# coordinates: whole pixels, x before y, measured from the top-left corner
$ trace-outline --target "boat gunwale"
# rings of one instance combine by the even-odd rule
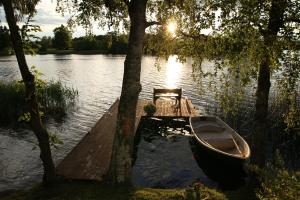
[[[201,143],[204,147],[217,153],[220,153],[226,156],[227,156],[241,160],[246,160],[250,157],[251,151],[250,153],[250,148],[247,142],[234,130],[222,120],[218,117],[217,116],[205,115],[199,115],[201,116],[191,117],[189,118],[189,122],[191,130],[194,136],[197,140],[197,141]],[[231,130],[245,145],[246,151],[243,151],[247,153],[246,154],[245,156],[240,156],[228,153],[220,150],[214,147],[207,142],[203,141],[196,133],[193,128],[192,123],[192,118],[198,118],[200,117],[211,117],[215,118],[221,122],[227,127],[224,128]]]

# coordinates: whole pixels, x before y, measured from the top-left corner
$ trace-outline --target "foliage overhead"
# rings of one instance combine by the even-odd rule
[[[57,0],[57,8],[56,10],[60,13],[65,14],[63,13],[68,12],[73,16],[69,19],[68,24],[72,27],[76,25],[81,25],[86,28],[87,32],[91,33],[91,29],[93,25],[93,22],[98,22],[101,27],[106,25],[113,26],[118,29],[122,18],[124,26],[128,20],[127,17],[127,11],[125,1],[107,0],[96,0],[98,1],[90,0],[85,1],[81,0]]]
[[[88,31],[89,34],[94,23],[97,22],[100,27],[104,27],[106,26],[116,31],[119,30],[125,31],[125,32],[129,30],[130,18],[128,10],[130,6],[131,1],[127,0],[83,0],[58,0],[57,5],[57,11],[63,14],[67,12],[72,16],[69,20],[69,26],[81,25],[85,27]],[[194,1],[196,0],[189,0],[185,1],[181,0],[148,0],[147,3],[146,13],[147,19],[147,27],[154,25],[163,25],[171,15],[174,9],[178,8],[184,4],[183,2],[187,2]]]
[[[12,0],[13,7],[16,15],[17,19],[20,20],[25,16],[23,15],[32,16],[36,13],[36,5],[41,1],[39,0]],[[0,6],[2,6],[2,4],[0,1]]]
[[[38,39],[38,37],[33,33],[41,31],[40,27],[38,25],[34,25],[32,19],[36,13],[36,5],[41,1],[39,0],[12,0],[12,4],[17,22],[24,22],[24,25],[23,25],[19,28],[21,37],[22,37],[23,43],[23,47],[25,52],[32,55],[35,54],[36,48],[37,48],[32,41]],[[8,55],[12,54],[11,49],[9,52],[5,52],[3,53]],[[0,8],[2,5],[0,1],[0,3]],[[1,47],[0,50],[1,52]]]
[[[174,9],[172,15],[178,25],[178,29],[176,37],[170,37],[166,32],[163,27],[156,29],[157,34],[152,43],[154,49],[158,50],[160,55],[167,56],[173,53],[178,54],[183,61],[185,57],[193,57],[194,65],[194,74],[197,81],[201,83],[203,78],[210,77],[210,82],[211,90],[217,93],[217,97],[221,100],[221,105],[223,109],[232,112],[236,107],[228,103],[233,102],[241,101],[246,87],[255,89],[254,83],[257,78],[259,66],[267,54],[270,60],[271,73],[280,73],[287,69],[286,63],[291,63],[288,59],[293,58],[293,65],[287,66],[299,66],[299,51],[297,51],[297,43],[299,46],[300,36],[300,2],[296,0],[270,0],[264,1],[254,0],[235,0],[231,1],[223,0],[205,0],[203,1],[186,1],[178,10]],[[215,62],[214,69],[208,70],[201,65],[204,59],[208,59]],[[299,77],[299,70],[294,70],[292,74],[290,73],[294,77]],[[285,75],[286,81],[293,80]],[[220,95],[220,90],[226,91]],[[299,82],[294,83],[290,85],[297,85]],[[235,99],[231,98],[239,97]]]

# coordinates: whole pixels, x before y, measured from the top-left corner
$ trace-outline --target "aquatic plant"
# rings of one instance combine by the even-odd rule
[[[18,117],[22,114],[25,103],[24,94],[25,94],[24,87],[21,83],[17,81],[13,81],[12,83],[6,84],[2,82],[0,82],[0,111],[1,109],[0,116],[0,124],[3,125],[7,125],[18,120]]]
[[[38,99],[41,105],[41,109],[46,113],[51,115],[53,117],[58,118],[56,117],[61,117],[65,115],[69,109],[74,107],[76,102],[76,98],[78,95],[78,91],[72,88],[65,86],[59,81],[53,81],[53,80],[39,88],[37,88],[38,95]]]
[[[67,111],[72,108],[74,108],[78,94],[78,91],[72,88],[65,86],[59,81],[53,81],[46,82],[39,79],[36,80],[37,96],[43,116],[51,117],[57,120],[66,115]],[[26,113],[25,94],[25,90],[24,85],[22,81],[14,81],[6,83],[0,81],[0,126],[17,125],[19,121],[26,121]]]

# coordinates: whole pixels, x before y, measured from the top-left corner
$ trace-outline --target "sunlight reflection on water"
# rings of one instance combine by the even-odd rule
[[[181,63],[177,60],[177,56],[170,56],[167,61],[166,66],[166,71],[165,84],[167,88],[174,88],[178,87],[180,79],[180,75],[182,70],[183,64]]]

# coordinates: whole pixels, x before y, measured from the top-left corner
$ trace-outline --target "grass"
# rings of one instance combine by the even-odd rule
[[[219,191],[202,186],[197,189],[193,188],[183,189],[158,189],[146,188],[118,187],[113,187],[94,182],[72,181],[61,181],[53,187],[46,188],[41,185],[38,185],[29,190],[19,191],[7,196],[0,198],[2,200],[196,200],[200,199],[225,200],[236,200],[243,199],[247,200],[253,199],[251,195],[249,195],[249,190],[245,188],[235,191],[231,191],[223,193]],[[197,192],[201,196],[197,199]]]
[[[223,195],[224,194],[226,198],[226,199],[231,200],[254,200],[256,199],[255,188],[251,188],[250,186],[245,186],[238,189],[239,190],[234,190],[224,191]]]

